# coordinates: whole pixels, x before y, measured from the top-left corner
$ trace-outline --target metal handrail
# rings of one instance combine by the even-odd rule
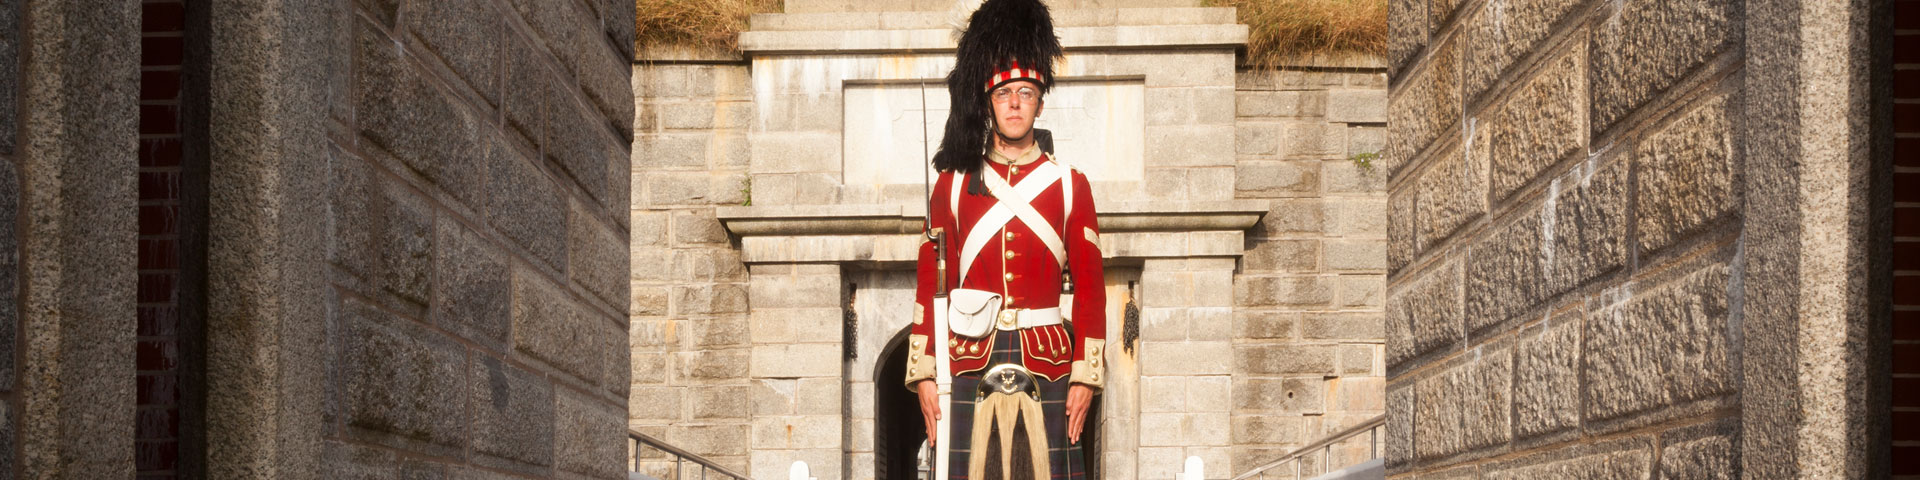
[[[1292,462],[1296,463],[1293,473],[1295,479],[1300,477],[1299,459],[1319,449],[1322,456],[1321,468],[1323,475],[1328,469],[1326,463],[1327,456],[1331,449],[1332,445],[1356,436],[1363,432],[1374,433],[1370,439],[1371,455],[1370,459],[1379,457],[1379,436],[1377,430],[1384,426],[1385,418],[1384,413],[1354,426],[1323,438],[1285,455],[1276,460],[1234,477],[1233,480],[1242,480],[1258,477],[1264,477],[1265,471]]]
[[[629,439],[635,445],[633,464],[630,471],[639,472],[642,459],[642,447],[649,447],[666,453],[674,457],[674,480],[686,480],[682,473],[683,466],[686,461],[691,461],[701,468],[700,479],[705,480],[707,471],[714,471],[726,477],[739,480],[751,480],[747,476],[721,466],[709,459],[675,447],[661,440],[633,430],[628,430]]]

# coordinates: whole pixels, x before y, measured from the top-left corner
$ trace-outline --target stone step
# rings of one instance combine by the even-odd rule
[[[945,10],[933,11],[795,13],[776,14],[755,14],[750,19],[750,31],[830,31],[950,29],[966,19],[962,15]],[[1109,26],[1214,25],[1230,25],[1236,22],[1234,8],[1183,7],[1179,8],[1088,8],[1056,10],[1052,13],[1056,28]]]
[[[879,12],[884,11],[945,11],[955,9],[957,4],[969,10],[978,4],[980,0],[785,0],[785,13]],[[1084,8],[1171,8],[1203,6],[1203,0],[1044,0],[1054,10]]]

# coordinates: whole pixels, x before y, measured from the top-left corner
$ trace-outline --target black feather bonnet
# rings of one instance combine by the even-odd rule
[[[1052,86],[1054,60],[1062,55],[1062,48],[1055,33],[1048,8],[1039,0],[986,0],[971,16],[957,44],[957,62],[945,80],[950,98],[950,113],[946,123],[944,137],[932,161],[935,168],[941,171],[977,172],[985,155],[993,117],[989,91],[997,74],[1016,66],[1037,77],[1042,95]]]

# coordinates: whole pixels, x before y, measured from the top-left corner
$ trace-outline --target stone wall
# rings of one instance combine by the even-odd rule
[[[751,96],[747,66],[707,55],[700,62],[640,64],[633,67],[632,84],[637,100],[632,178],[635,189],[630,208],[634,223],[630,337],[633,371],[628,422],[633,428],[742,472],[747,470],[753,413],[760,403],[748,371],[755,338],[770,338],[766,329],[750,329],[753,320],[784,326],[788,317],[748,315],[748,269],[715,214],[715,206],[736,206],[746,202]],[[839,308],[834,308],[822,327],[837,342]],[[644,470],[664,479],[672,464],[658,458]],[[787,397],[785,410],[792,410],[792,399]],[[837,289],[835,280],[824,286]]]
[[[1248,233],[1247,249],[1232,278],[1236,286],[1231,319],[1210,320],[1219,336],[1232,339],[1232,474],[1249,471],[1304,445],[1384,413],[1383,302],[1385,275],[1385,174],[1377,159],[1386,139],[1386,75],[1376,59],[1328,59],[1317,63],[1295,63],[1276,69],[1242,69],[1236,82],[1236,198],[1261,200],[1271,206],[1264,219]],[[1337,468],[1370,458],[1365,436],[1342,446],[1328,463]],[[1304,464],[1305,472],[1319,472],[1319,456],[1314,456]]]
[[[629,372],[623,332],[627,326],[628,148],[633,106],[627,85],[634,12],[617,2],[504,0],[283,2],[232,0],[213,4],[211,140],[207,415],[209,478],[484,476],[555,478],[624,478],[623,423]]]
[[[1829,35],[1866,24],[1867,3],[1837,9],[1792,1],[1392,1],[1392,80],[1386,165],[1389,192],[1387,330],[1388,469],[1400,477],[1528,477],[1602,474],[1691,478],[1703,475],[1818,478],[1873,477],[1884,433],[1870,415],[1885,385],[1845,382],[1885,370],[1873,333],[1886,319],[1873,311],[1870,213],[1880,198],[1865,180],[1879,161],[1866,146],[1866,95],[1818,96],[1812,92],[1865,91],[1865,43],[1809,45],[1771,32]]]

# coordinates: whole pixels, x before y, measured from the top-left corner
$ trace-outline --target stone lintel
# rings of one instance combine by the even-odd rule
[[[890,30],[751,31],[742,33],[739,40],[741,51],[748,56],[776,55],[875,53],[951,53],[955,48],[955,39],[950,28]],[[1248,34],[1248,26],[1235,24],[1187,25],[1064,27],[1056,29],[1065,50],[1239,48],[1245,45]]]
[[[880,235],[911,234],[919,232],[924,218],[924,205],[802,205],[793,206],[718,207],[716,214],[730,233],[741,237],[835,235]],[[1239,232],[1254,226],[1267,211],[1259,201],[1223,200],[1186,202],[1127,202],[1101,206],[1098,217],[1101,232],[1107,234],[1133,232]]]

